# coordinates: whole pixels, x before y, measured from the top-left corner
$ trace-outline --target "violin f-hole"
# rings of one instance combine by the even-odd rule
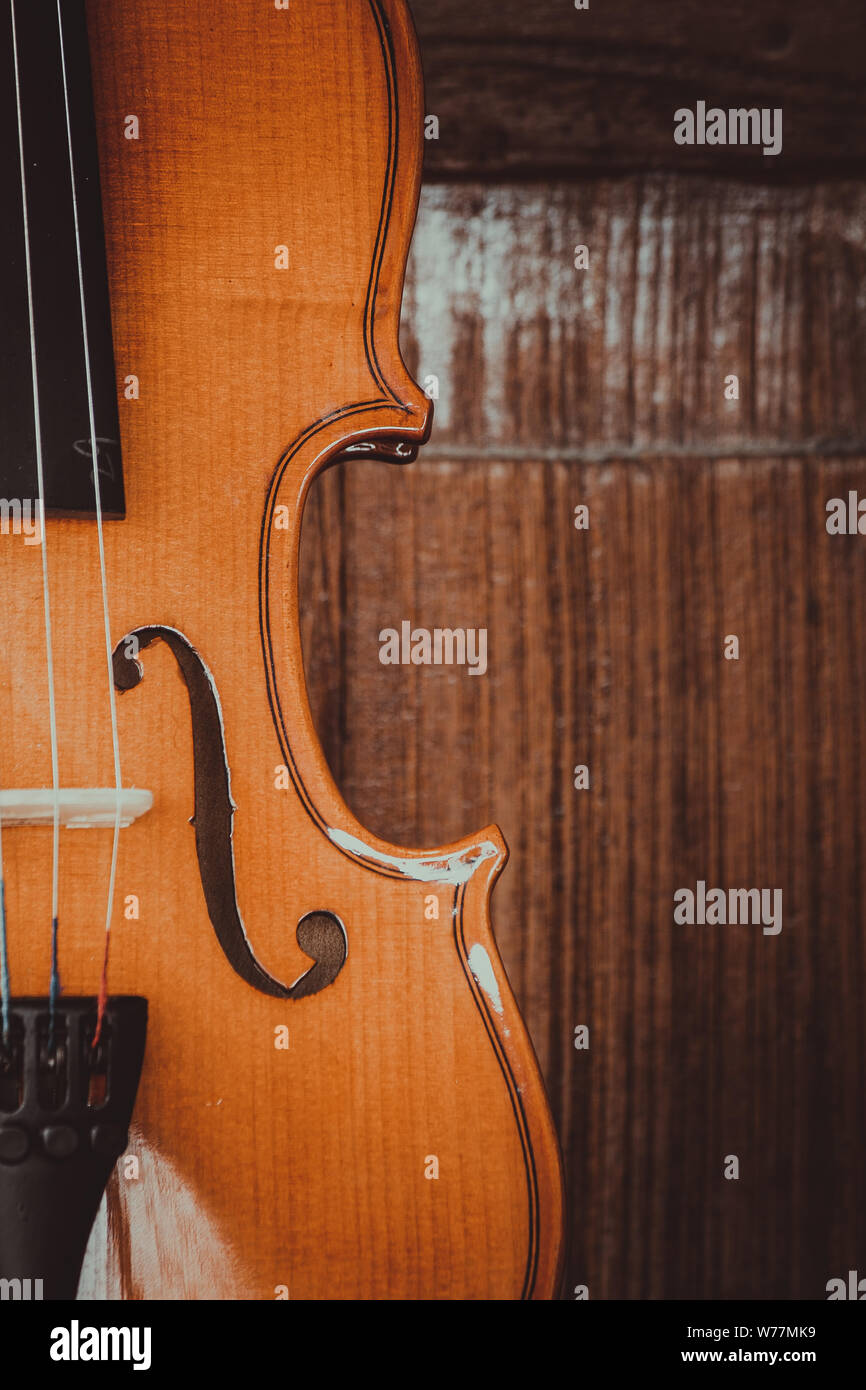
[[[333,983],[347,959],[348,945],[345,928],[335,913],[324,910],[307,913],[296,925],[297,944],[316,963],[289,986],[274,978],[258,960],[249,942],[237,901],[232,833],[235,805],[232,799],[221,709],[214,680],[203,659],[181,632],[165,626],[146,626],[128,633],[115,647],[112,658],[115,687],[122,692],[136,687],[143,678],[143,668],[137,659],[138,653],[160,638],[173,653],[187,688],[191,712],[194,764],[194,823],[199,870],[210,921],[225,957],[241,979],[264,994],[283,999],[295,1000],[314,995]]]

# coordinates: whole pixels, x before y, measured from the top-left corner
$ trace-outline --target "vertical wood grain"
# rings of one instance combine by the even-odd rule
[[[586,1282],[593,1298],[825,1298],[825,1281],[862,1263],[866,1225],[860,1148],[866,1120],[862,845],[866,826],[862,772],[866,540],[826,535],[825,501],[855,487],[866,497],[864,191],[855,185],[780,190],[658,178],[553,188],[438,187],[425,189],[403,321],[407,358],[420,377],[436,371],[442,388],[431,444],[407,470],[356,462],[321,479],[310,505],[302,554],[306,659],[314,710],[329,760],[354,812],[375,831],[406,844],[445,842],[496,819],[512,852],[493,904],[496,934],[546,1076],[565,1155],[571,1207],[568,1288]],[[417,626],[487,627],[490,671],[380,666],[377,633],[407,617]],[[775,938],[752,926],[676,926],[672,893],[703,878],[708,886],[782,888],[784,930]],[[576,241],[591,245],[592,270],[582,277],[568,256]],[[741,375],[741,401],[725,402],[721,383],[729,371]],[[573,790],[574,764],[590,765],[591,790]],[[740,1156],[741,1180],[723,1180],[724,1155]],[[723,638],[739,635],[740,662],[723,661]],[[575,504],[590,505],[590,531],[573,529]],[[590,1052],[574,1051],[574,1027],[590,1026]]]

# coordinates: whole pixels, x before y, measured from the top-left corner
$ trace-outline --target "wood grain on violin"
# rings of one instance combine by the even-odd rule
[[[91,0],[87,8],[123,458],[124,519],[106,519],[102,535],[122,786],[148,790],[154,801],[120,830],[108,976],[109,992],[148,1000],[147,1040],[130,1138],[91,1236],[78,1296],[127,1298],[476,1299],[552,1298],[561,1262],[562,1198],[558,1150],[538,1067],[490,932],[488,900],[507,853],[495,826],[448,846],[416,851],[379,841],[352,817],[330,776],[308,711],[298,626],[298,553],[304,501],[321,469],[356,453],[409,463],[430,431],[430,403],[404,368],[397,341],[402,282],[420,184],[422,86],[415,40],[404,0],[293,0],[291,6]],[[5,643],[0,659],[0,787],[68,795],[117,787],[100,556],[93,518],[48,515],[41,546],[7,534],[0,543]],[[115,811],[101,825],[59,829],[58,952],[64,995],[95,998],[99,988]],[[2,812],[9,976],[13,998],[44,998],[49,990],[52,905],[52,830]],[[58,775],[52,766],[43,559],[49,587]],[[34,363],[53,352],[43,328]]]

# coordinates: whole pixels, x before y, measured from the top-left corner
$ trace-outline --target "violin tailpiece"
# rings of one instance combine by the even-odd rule
[[[108,1000],[99,1042],[92,1046],[98,1008],[96,998],[61,997],[55,1008],[53,1028],[48,998],[13,998],[7,1039],[0,1050],[0,1280],[29,1282],[43,1299],[74,1299],[89,1235],[109,1177],[126,1145],[144,1057],[147,1022],[147,1000],[136,996],[118,996]]]

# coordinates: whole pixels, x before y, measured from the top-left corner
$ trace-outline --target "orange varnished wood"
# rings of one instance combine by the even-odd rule
[[[307,704],[298,627],[298,551],[304,502],[315,474],[355,444],[419,446],[429,431],[429,403],[403,367],[397,342],[398,309],[420,178],[421,78],[404,0],[295,0],[285,13],[269,5],[91,0],[90,21],[118,377],[139,376],[141,399],[120,401],[128,518],[105,528],[112,640],[145,623],[179,628],[208,664],[221,700],[232,783],[238,900],[254,950],[271,973],[291,982],[311,964],[294,940],[298,918],[319,908],[335,912],[347,926],[349,960],[332,986],[301,1002],[268,999],[239,980],[222,954],[207,917],[191,830],[193,771],[189,702],[170,653],[159,643],[142,655],[144,682],[118,699],[123,783],[152,789],[155,809],[122,833],[109,987],[150,999],[149,1038],[131,1148],[140,1156],[140,1177],[114,1177],[106,1239],[93,1237],[87,1263],[88,1285],[126,1298],[364,1298],[511,1299],[555,1294],[561,1253],[562,1203],[558,1151],[540,1075],[489,929],[489,895],[507,853],[495,826],[444,849],[410,850],[376,840],[351,815],[326,769]],[[50,519],[45,530],[53,604],[62,786],[112,786],[113,772],[95,526]],[[14,637],[0,668],[0,720],[8,731],[0,762],[4,786],[51,785],[39,550],[7,537],[0,548],[6,629]],[[61,833],[61,974],[67,992],[96,993],[112,833],[78,829]],[[51,835],[44,829],[8,829],[4,835],[13,992],[44,993],[48,985]],[[131,893],[140,898],[140,920],[125,920],[121,905]],[[123,138],[126,115],[140,116],[140,140]],[[275,269],[276,246],[289,247],[290,268]],[[292,769],[288,790],[274,785],[281,764]],[[438,898],[439,920],[424,917],[430,894]],[[289,1049],[274,1047],[280,1025],[289,1028]],[[439,1179],[424,1177],[435,1155]]]

